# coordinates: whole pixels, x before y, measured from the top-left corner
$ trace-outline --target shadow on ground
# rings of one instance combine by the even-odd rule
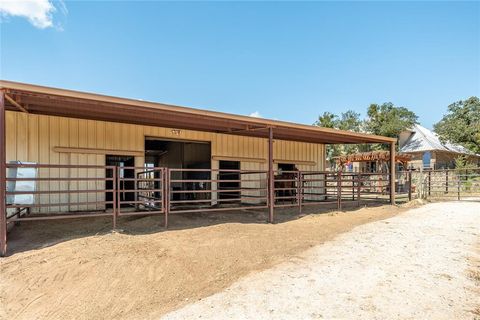
[[[63,242],[79,238],[108,234],[112,231],[112,219],[108,217],[93,217],[87,218],[35,221],[24,221],[14,226],[8,234],[8,245],[7,256],[26,251],[48,247]],[[117,222],[117,232],[132,235],[143,235],[161,232],[190,229],[230,223],[253,224],[268,224],[268,210],[245,209],[243,210],[216,212],[183,213],[169,214],[169,229],[164,229],[164,215],[136,216],[120,217]],[[275,225],[298,219],[306,215],[315,214],[325,214],[338,211],[335,203],[310,206],[304,206],[301,216],[297,207],[275,209]],[[358,203],[343,203],[342,211],[351,212],[359,209]],[[363,203],[361,207],[377,207],[385,205],[384,201]]]

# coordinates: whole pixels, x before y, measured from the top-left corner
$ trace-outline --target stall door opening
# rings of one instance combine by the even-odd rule
[[[134,167],[135,163],[135,158],[132,156],[110,155],[106,155],[106,166],[117,166],[119,169],[119,178],[135,178],[135,169],[125,169],[125,167]],[[135,184],[134,180],[129,180],[127,181],[120,181],[120,191],[117,195],[116,201],[122,200],[122,202],[135,201],[135,193],[129,190],[135,190]],[[106,192],[105,197],[106,201],[113,201],[114,194],[111,192]],[[113,181],[107,180],[105,185],[107,190],[111,190],[113,187]],[[106,172],[106,178],[112,178],[113,172],[107,169]],[[111,208],[114,206],[111,204],[107,204],[107,208]],[[124,206],[128,206],[128,204],[121,204]]]
[[[209,142],[195,141],[169,140],[161,139],[154,137],[146,137],[145,142],[145,163],[152,166],[174,169],[185,169],[181,171],[172,170],[169,177],[176,182],[171,182],[170,187],[171,191],[175,191],[171,195],[171,200],[176,201],[183,201],[181,206],[198,205],[210,205],[209,201],[201,202],[201,200],[208,200],[211,198],[209,193],[204,191],[211,189],[210,177],[211,159],[211,146]],[[184,200],[200,200],[200,201],[190,203]],[[180,204],[174,204],[174,206],[180,206]]]
[[[229,172],[228,170],[240,170],[240,161],[219,161],[219,180],[233,180],[231,181],[225,181],[219,182],[218,188],[219,190],[218,199],[231,199],[233,200],[226,203],[230,203],[234,202],[233,199],[238,199],[241,195],[241,191],[234,191],[240,189],[241,185],[240,180],[241,180],[241,176],[239,172]],[[222,170],[227,170],[227,171],[222,172]]]

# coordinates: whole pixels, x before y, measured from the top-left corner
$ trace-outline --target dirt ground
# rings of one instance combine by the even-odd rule
[[[327,243],[313,248],[270,269],[249,275],[221,292],[166,315],[165,319],[173,320],[178,319],[426,319],[445,320],[480,319],[480,253],[477,246],[480,240],[480,202],[447,202],[429,204],[388,219],[359,226]]]
[[[102,218],[65,221],[24,222],[9,234],[9,256],[0,260],[0,319],[123,319],[156,318],[178,308],[223,290],[242,277],[255,271],[265,270],[310,248],[323,243],[362,224],[395,216],[407,209],[387,206],[318,214],[318,209],[311,207],[305,210],[306,215],[300,217],[291,210],[283,210],[276,215],[277,223],[272,224],[265,223],[266,217],[262,212],[252,212],[200,215],[171,216],[170,227],[166,232],[162,227],[162,217],[129,218],[121,220],[119,225],[123,230],[114,233],[110,232],[111,220]]]

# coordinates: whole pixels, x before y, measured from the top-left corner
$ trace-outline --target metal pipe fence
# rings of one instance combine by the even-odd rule
[[[480,168],[468,168],[464,169],[454,169],[432,170],[427,170],[420,172],[414,172],[415,179],[418,183],[419,188],[418,193],[420,197],[428,199],[441,199],[460,200],[468,198],[476,198],[480,197]]]
[[[203,212],[236,211],[250,209],[269,209],[269,222],[274,208],[297,207],[300,214],[305,206],[322,205],[336,206],[340,211],[345,203],[361,204],[370,200],[375,201],[388,202],[390,183],[388,174],[378,173],[357,173],[322,171],[274,171],[270,174],[268,170],[199,169],[152,167],[84,165],[70,165],[15,163],[8,163],[6,183],[6,218],[7,224],[25,221],[96,217],[111,217],[113,228],[116,229],[118,217],[127,216],[154,215],[164,216],[164,225],[168,227],[169,215],[173,214]],[[412,178],[407,176],[410,187]]]
[[[269,194],[269,175],[267,170],[200,169],[173,169],[161,167],[129,167],[86,165],[69,165],[10,163],[6,165],[9,172],[7,179],[7,222],[26,220],[57,219],[69,217],[111,216],[115,227],[118,216],[164,214],[166,222],[170,213],[224,211],[244,209],[262,209],[270,207]],[[273,171],[273,208],[298,206],[301,211],[302,206],[336,203],[340,210],[343,202],[350,201],[387,200],[389,190],[389,175],[376,173],[356,173],[324,171]],[[20,168],[29,168],[35,170],[35,175],[27,177],[19,175],[12,176],[11,171],[19,172]],[[33,189],[22,189],[20,185],[27,182],[33,184]],[[20,201],[22,196],[29,198],[28,202]]]
[[[112,216],[115,223],[115,209],[111,212],[101,211],[108,207],[116,208],[116,197],[109,199],[104,195],[109,193],[114,194],[116,191],[115,187],[117,178],[116,167],[112,166],[80,165],[56,165],[7,163],[6,167],[8,172],[6,180],[7,188],[5,200],[6,204],[7,223],[31,220],[37,220],[71,218],[79,218],[95,216]],[[32,174],[26,175],[21,173],[28,169]]]

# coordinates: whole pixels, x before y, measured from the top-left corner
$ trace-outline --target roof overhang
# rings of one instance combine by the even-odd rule
[[[0,88],[10,99],[5,99],[6,110],[74,118],[108,121],[134,124],[203,131],[258,137],[268,137],[268,128],[273,128],[274,136],[277,139],[315,143],[335,144],[384,143],[388,144],[396,142],[395,138],[386,137],[287,122],[217,112],[144,101],[48,87],[9,81],[0,80]]]

